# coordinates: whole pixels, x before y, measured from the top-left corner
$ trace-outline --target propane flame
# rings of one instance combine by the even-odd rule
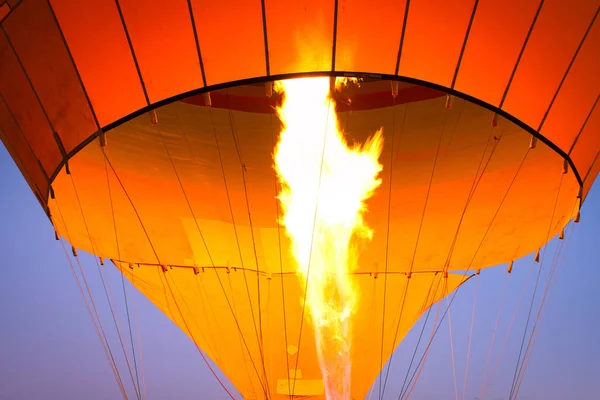
[[[352,333],[351,319],[359,299],[351,274],[357,267],[358,254],[357,239],[370,239],[373,233],[364,223],[365,202],[382,182],[377,176],[383,168],[378,161],[383,145],[383,138],[381,129],[363,144],[349,146],[340,128],[335,109],[335,104],[330,94],[330,79],[326,77],[287,80],[276,82],[275,90],[284,94],[283,104],[276,109],[284,126],[274,154],[275,169],[282,187],[279,197],[283,212],[281,221],[292,243],[292,253],[297,263],[297,270],[306,289],[305,305],[313,323],[316,346],[327,399],[349,399],[351,384],[350,348]],[[349,83],[343,79],[337,79],[335,87]]]

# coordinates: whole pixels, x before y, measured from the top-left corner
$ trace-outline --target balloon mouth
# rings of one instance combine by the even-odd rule
[[[406,103],[433,99],[445,96],[444,92],[437,89],[416,84],[378,78],[366,77],[357,78],[361,85],[348,85],[331,91],[337,112],[363,111],[383,108]],[[274,83],[279,80],[274,79],[262,82],[232,86],[199,94],[194,94],[181,100],[184,103],[200,106],[263,114],[276,114],[276,108],[282,105],[282,94],[274,89]],[[330,77],[331,85],[335,81],[336,77]]]
[[[441,213],[449,200],[456,202],[456,208],[462,210],[474,180],[479,186],[469,207],[473,214],[493,215],[499,202],[505,195],[526,152],[532,145],[536,146],[518,174],[520,182],[535,182],[539,190],[521,198],[506,197],[507,218],[515,218],[525,224],[516,232],[506,224],[492,230],[481,253],[491,252],[485,259],[485,264],[497,264],[529,253],[538,249],[548,232],[527,233],[527,227],[535,225],[535,219],[551,215],[556,185],[544,171],[563,170],[566,160],[543,141],[533,141],[530,132],[500,114],[469,100],[448,95],[438,87],[418,85],[416,81],[399,81],[398,77],[357,75],[362,82],[335,91],[336,109],[343,129],[352,143],[361,143],[384,122],[388,146],[392,146],[391,133],[396,132],[393,154],[391,148],[384,149],[384,174],[394,165],[394,175],[402,179],[391,188],[402,191],[402,202],[397,207],[408,207],[419,215],[424,212],[424,193],[431,184],[436,199],[428,201],[426,212],[432,215],[431,220],[447,221],[453,213]],[[188,238],[187,243],[201,240],[188,231],[196,229],[185,202],[174,205],[183,188],[198,197],[189,201],[198,203],[195,218],[232,224],[225,197],[216,205],[204,194],[228,191],[233,196],[244,198],[245,188],[239,179],[240,167],[253,180],[249,185],[257,185],[257,202],[273,203],[276,179],[272,170],[272,155],[282,124],[275,112],[282,98],[270,85],[280,76],[231,83],[213,90],[188,94],[177,100],[170,99],[150,113],[146,111],[104,132],[104,143],[95,142],[81,147],[69,160],[69,166],[81,185],[90,185],[90,195],[106,187],[107,168],[113,191],[139,190],[132,202],[145,201],[162,210],[168,202],[181,209],[177,218],[164,220],[153,229],[158,236],[168,236],[171,229]],[[106,258],[128,263],[156,264],[156,257],[145,247],[141,253],[118,254],[114,245],[114,232],[107,232],[110,242],[100,255]],[[204,266],[197,260],[195,244],[184,244],[181,249],[183,256],[168,257],[164,264],[189,267]],[[52,186],[57,198],[72,191],[64,163],[55,175]],[[579,190],[576,170],[567,168],[568,188],[560,192],[573,199]],[[422,270],[440,271],[446,260],[438,260],[435,254],[423,254]],[[277,215],[266,211],[252,213],[268,230],[276,227]],[[454,270],[463,270],[471,262],[468,256],[456,250]],[[387,210],[387,195],[377,196],[369,200],[371,209]],[[487,229],[474,217],[473,225],[463,229],[482,237]],[[402,236],[410,237],[415,218],[403,222]],[[129,215],[129,201],[125,195],[124,211],[135,227],[135,213]],[[520,246],[505,242],[511,237],[524,239]],[[49,209],[53,216],[60,214],[50,198]],[[570,219],[572,206],[568,204],[561,215]],[[92,250],[88,240],[83,240],[77,247]],[[220,266],[240,267],[223,258]],[[530,209],[544,209],[535,215],[527,214]],[[102,218],[112,219],[110,207]],[[493,178],[503,184],[487,185]],[[328,72],[303,76],[329,76]],[[440,206],[432,206],[437,199],[440,190]],[[235,221],[245,221],[248,217],[236,216]],[[210,222],[211,229],[222,230]],[[98,188],[99,178],[105,183]],[[159,223],[159,216],[150,215]],[[218,167],[222,161],[226,169]],[[447,232],[449,238],[456,232]]]
[[[542,142],[564,159],[567,166],[574,175],[580,187],[582,187],[581,175],[568,154],[557,145],[542,135],[538,131],[512,115],[494,105],[454,89],[426,81],[397,75],[356,72],[333,71],[321,72],[313,72],[295,73],[258,77],[222,83],[200,88],[158,101],[111,122],[89,136],[78,145],[68,152],[49,178],[51,184],[71,158],[96,139],[104,146],[107,134],[132,120],[147,116],[154,124],[158,110],[175,103],[184,103],[204,107],[263,114],[275,114],[276,106],[281,105],[281,96],[270,89],[276,81],[304,77],[328,76],[332,78],[339,77],[350,77],[360,79],[362,83],[359,89],[353,88],[335,92],[336,111],[341,112],[363,111],[379,109],[407,103],[446,97],[446,106],[451,107],[454,99],[463,100],[491,112],[490,120],[495,124],[501,119],[507,120],[532,136],[533,140]],[[54,195],[51,186],[36,195],[48,213],[47,200]]]

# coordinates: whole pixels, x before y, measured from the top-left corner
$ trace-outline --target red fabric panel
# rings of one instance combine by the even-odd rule
[[[474,0],[457,0],[453,1],[441,0],[431,0],[427,1],[411,2],[409,10],[406,30],[400,65],[399,75],[415,78],[446,86],[450,86],[457,64],[459,56],[473,8]]]
[[[4,33],[0,30],[0,92],[8,107],[12,112],[25,137],[30,144],[36,156],[40,161],[46,173],[50,176],[54,171],[62,159],[61,155],[42,109],[29,83],[14,54]]]
[[[187,0],[146,0],[142,2],[135,0],[120,0],[119,2],[150,100],[153,103],[203,86],[199,60],[195,43]]]
[[[30,79],[41,102],[55,130],[59,135],[67,152],[71,151],[84,140],[97,130],[86,97],[53,16],[46,0],[27,0],[20,4],[3,24],[9,38],[12,43],[25,70]]]
[[[537,129],[571,61],[576,50],[598,7],[598,0],[585,0],[578,1],[576,7],[571,1],[557,0],[546,0],[522,58],[504,104],[503,109],[533,128]]]
[[[101,127],[109,124],[147,105],[142,88],[116,5],[114,0],[89,0],[83,1],[61,0],[50,1],[69,47]]]
[[[261,5],[260,1],[218,0],[192,0],[193,11],[208,85],[212,85],[220,83],[266,75],[266,68]]]
[[[16,162],[32,188],[36,187],[40,190],[40,195],[45,196],[47,191],[48,181],[46,176],[42,170],[39,163],[19,128],[12,117],[4,101],[0,97],[0,137]]]
[[[8,4],[6,3],[0,5],[0,21],[2,21],[6,15],[10,12],[10,8]]]

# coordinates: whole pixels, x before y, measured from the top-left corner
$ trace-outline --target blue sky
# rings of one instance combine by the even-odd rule
[[[118,399],[120,394],[84,305],[60,243],[55,241],[52,227],[6,150],[0,145],[0,249],[2,274],[0,278],[0,400],[39,399]],[[565,251],[548,309],[544,317],[518,398],[530,400],[592,399],[600,392],[600,341],[597,336],[600,331],[600,269],[598,265],[600,253],[600,190],[596,185],[589,195],[583,208],[581,224],[576,224]],[[495,400],[507,399],[523,334],[538,264],[528,281],[533,256],[515,262],[513,274],[507,275],[505,266],[486,270],[465,284],[459,291],[450,310],[458,396],[462,398],[474,293],[478,289],[465,399],[472,400],[478,396],[501,295],[506,284],[503,306],[498,325],[493,355],[500,346],[523,288],[524,295],[486,399]],[[145,387],[148,399],[226,399],[226,394],[214,379],[191,341],[139,293],[127,285],[131,315],[138,314],[141,338]],[[448,321],[444,319],[435,337],[419,380],[410,399],[455,399],[454,383]],[[402,344],[393,359],[384,398],[397,398],[423,322],[423,317]],[[85,254],[82,258],[106,330],[117,358],[123,359],[95,265]],[[115,298],[122,327],[126,327],[125,312],[120,276],[114,268],[109,267],[110,284]],[[556,241],[549,246],[537,298],[541,296]],[[433,308],[417,357],[418,361],[430,336],[437,308]],[[124,381],[131,382],[123,362],[119,361]],[[129,382],[130,397],[135,398]]]

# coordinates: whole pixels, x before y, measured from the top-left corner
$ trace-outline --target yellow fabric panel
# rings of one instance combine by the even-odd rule
[[[272,167],[272,153],[279,130],[277,116],[211,109],[175,102],[158,110],[159,125],[153,127],[145,114],[108,133],[106,151],[108,166],[97,141],[86,147],[70,161],[71,176],[60,173],[54,184],[56,199],[49,202],[56,228],[75,246],[107,258],[131,262],[173,265],[226,265],[273,272],[295,271],[284,230],[277,227],[276,179]],[[383,183],[368,202],[367,223],[375,230],[374,238],[364,249],[359,264],[360,272],[385,271],[389,189],[391,193],[388,270],[396,271],[442,271],[448,260],[450,269],[481,268],[506,262],[535,251],[561,230],[576,212],[578,185],[571,171],[563,175],[563,159],[540,142],[530,151],[530,135],[504,120],[492,131],[490,111],[456,99],[451,110],[446,109],[442,98],[382,109],[344,113],[339,117],[351,140],[362,141],[382,125],[386,141],[381,159]],[[93,241],[91,245],[79,206],[79,200]],[[112,212],[115,208],[116,238]],[[476,180],[476,190],[468,196]]]
[[[301,303],[304,293],[300,278],[293,274],[286,275],[274,274],[270,278],[250,272],[208,268],[196,274],[189,268],[169,268],[165,274],[159,266],[131,266],[115,263],[131,282],[189,336],[219,367],[246,399],[264,399],[264,391],[268,391],[272,399],[284,399],[289,397],[278,393],[277,383],[282,381],[286,387],[289,370],[298,367],[295,395],[301,395],[305,381],[321,379],[314,341],[312,322],[307,311],[304,318],[301,342],[298,346],[302,309]],[[352,399],[363,399],[380,370],[380,365],[385,364],[395,348],[423,313],[434,303],[455,289],[467,278],[462,275],[450,274],[446,280],[442,274],[425,273],[415,274],[409,279],[399,274],[388,274],[386,283],[382,273],[376,278],[367,274],[353,276],[361,298],[353,320],[352,351],[351,355],[352,373]],[[399,327],[400,308],[408,282],[408,290]],[[385,321],[383,313],[384,287],[387,286]],[[261,327],[263,355],[259,352]],[[380,356],[383,325],[383,360]],[[260,317],[258,310],[259,294],[260,298]],[[324,399],[322,395],[310,398]]]

